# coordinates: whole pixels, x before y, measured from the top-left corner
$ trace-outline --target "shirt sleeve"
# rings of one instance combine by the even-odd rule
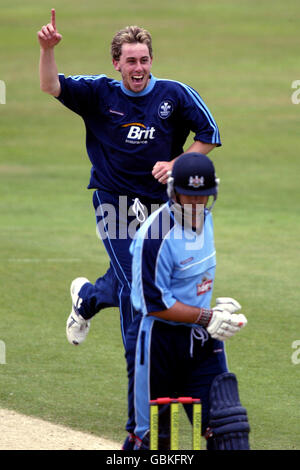
[[[215,121],[209,109],[197,91],[185,84],[181,84],[181,110],[183,117],[189,125],[190,130],[195,133],[194,140],[199,140],[206,143],[211,143],[220,146],[222,145],[218,126]]]
[[[173,263],[167,245],[164,240],[159,240],[155,241],[145,239],[143,245],[141,256],[141,280],[142,292],[146,313],[156,312],[170,308],[175,304],[176,300],[171,291],[171,275],[173,267]]]
[[[84,115],[86,111],[90,108],[93,101],[94,94],[93,87],[94,80],[92,76],[73,76],[65,77],[63,74],[59,74],[59,79],[61,86],[61,92],[57,99],[64,105],[71,110],[80,115]]]

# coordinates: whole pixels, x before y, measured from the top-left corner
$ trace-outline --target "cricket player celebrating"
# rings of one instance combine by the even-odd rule
[[[249,449],[248,437],[249,427],[246,410],[240,405],[236,377],[228,371],[223,341],[231,337],[247,324],[247,318],[241,313],[237,313],[241,308],[238,302],[231,298],[218,298],[214,309],[210,306],[215,276],[216,258],[211,209],[216,200],[218,187],[213,162],[206,156],[192,151],[181,156],[176,160],[168,184],[169,201],[149,217],[137,233],[131,247],[133,258],[132,300],[135,309],[143,314],[138,333],[135,364],[136,449],[149,449],[149,401],[161,397],[171,397],[188,396],[201,399],[203,413],[202,432],[207,436],[207,449],[223,450]],[[169,449],[169,417],[167,412],[160,415],[160,449]],[[187,413],[192,423],[191,405],[186,405]],[[213,203],[209,204],[209,198],[213,198]]]
[[[126,214],[128,227],[135,218],[141,223],[151,211],[151,205],[156,207],[167,200],[165,183],[174,159],[183,152],[183,146],[190,131],[195,132],[195,140],[190,149],[206,154],[215,147],[221,145],[218,128],[210,112],[198,93],[188,86],[177,82],[155,78],[151,73],[153,56],[151,36],[148,31],[135,26],[126,28],[116,33],[111,44],[113,68],[121,74],[121,82],[102,75],[79,75],[66,77],[58,72],[53,51],[63,38],[56,28],[55,10],[52,10],[51,23],[42,27],[38,34],[40,46],[40,84],[43,91],[55,97],[64,105],[81,116],[85,123],[87,152],[92,165],[89,188],[95,190],[93,200],[97,221],[97,227],[111,261],[111,266],[107,273],[93,284],[85,278],[76,278],[71,289],[73,304],[72,313],[67,325],[67,336],[71,344],[80,344],[85,338],[90,326],[90,319],[104,307],[119,306],[123,340],[134,313],[130,302],[131,262],[129,247],[133,236],[119,236],[121,222]],[[105,217],[105,208],[108,204],[116,209],[116,225],[112,233]],[[119,196],[127,196],[126,209],[120,214]]]
[[[131,302],[131,258],[129,247],[137,228],[152,211],[167,201],[166,184],[168,173],[177,157],[183,153],[186,140],[191,131],[194,135],[194,141],[188,150],[206,154],[221,144],[218,127],[211,113],[198,93],[188,85],[174,81],[156,78],[151,72],[153,58],[151,34],[146,30],[136,26],[129,26],[117,32],[110,43],[113,67],[122,76],[120,81],[102,75],[76,75],[67,77],[58,73],[54,51],[63,38],[57,29],[55,10],[52,10],[51,22],[41,28],[38,34],[40,49],[40,86],[43,91],[53,96],[83,119],[86,130],[86,148],[92,167],[88,188],[94,190],[93,199],[98,233],[110,258],[110,266],[105,275],[98,278],[94,284],[85,277],[78,277],[71,283],[72,310],[67,320],[66,330],[68,341],[76,346],[84,341],[90,328],[91,318],[102,309],[113,306],[119,307],[122,338],[126,352],[127,331],[136,314]],[[107,217],[107,208],[113,208],[115,217]],[[132,423],[127,430],[132,432]],[[135,222],[135,230],[130,231]]]

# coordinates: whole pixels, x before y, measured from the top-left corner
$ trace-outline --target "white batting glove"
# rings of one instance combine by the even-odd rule
[[[227,297],[220,297],[216,299],[216,308],[215,306],[213,310],[218,309],[218,307],[222,307],[228,311],[232,314],[237,312],[237,311],[241,310],[242,307],[241,306],[235,299]]]
[[[223,341],[229,338],[238,332],[242,328],[247,325],[247,318],[242,314],[236,314],[235,312],[239,311],[241,308],[240,304],[234,299],[230,298],[218,298],[216,301],[217,306],[212,309],[213,312],[212,317],[207,328],[207,330],[211,337]]]

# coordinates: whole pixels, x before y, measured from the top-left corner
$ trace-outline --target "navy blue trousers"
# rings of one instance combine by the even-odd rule
[[[144,214],[137,207],[137,214],[133,213],[134,203],[134,198],[123,196],[119,196],[100,190],[96,190],[93,196],[93,202],[95,210],[97,229],[99,236],[102,240],[110,260],[110,265],[105,275],[98,278],[94,284],[90,283],[84,285],[79,294],[83,300],[79,312],[86,319],[90,319],[102,309],[110,307],[119,307],[120,313],[120,323],[123,342],[126,351],[126,333],[135,315],[130,298],[131,291],[132,269],[132,258],[129,251],[129,247],[136,232],[140,225],[137,216],[141,220],[149,215],[154,210],[158,208],[164,201],[159,201],[144,199],[140,202],[144,205]]]
[[[157,320],[150,316],[141,318],[136,344],[134,398],[136,423],[135,434],[142,440],[149,431],[149,400],[161,397],[173,397],[185,396],[202,399],[202,432],[204,432],[208,424],[210,407],[209,394],[211,384],[215,377],[224,372],[228,372],[226,357],[224,349],[224,343],[211,338],[206,331],[200,327],[196,328],[183,325],[175,325]],[[162,432],[162,437],[168,437],[169,431],[169,408],[165,408],[165,412],[160,414],[160,428]],[[192,405],[185,405],[185,411],[192,422]]]
[[[138,206],[135,214],[134,210],[134,198],[118,196],[101,190],[96,190],[93,195],[93,204],[95,209],[97,229],[99,236],[102,240],[110,260],[110,265],[106,273],[97,279],[94,284],[87,282],[78,293],[83,300],[79,310],[80,314],[86,319],[90,319],[101,310],[110,307],[119,307],[121,333],[127,362],[128,380],[128,422],[126,428],[129,432],[133,432],[135,425],[133,394],[134,368],[135,345],[137,336],[140,316],[135,312],[131,302],[132,258],[129,248],[135,233],[140,225],[137,216],[141,221],[166,201],[140,199],[145,211],[141,213]]]

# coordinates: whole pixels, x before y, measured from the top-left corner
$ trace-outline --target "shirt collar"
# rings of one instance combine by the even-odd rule
[[[150,76],[150,80],[146,88],[140,92],[136,93],[129,90],[124,86],[123,81],[121,81],[121,90],[127,95],[133,97],[139,97],[144,96],[148,94],[152,91],[154,87],[156,82],[156,78],[151,74]]]

